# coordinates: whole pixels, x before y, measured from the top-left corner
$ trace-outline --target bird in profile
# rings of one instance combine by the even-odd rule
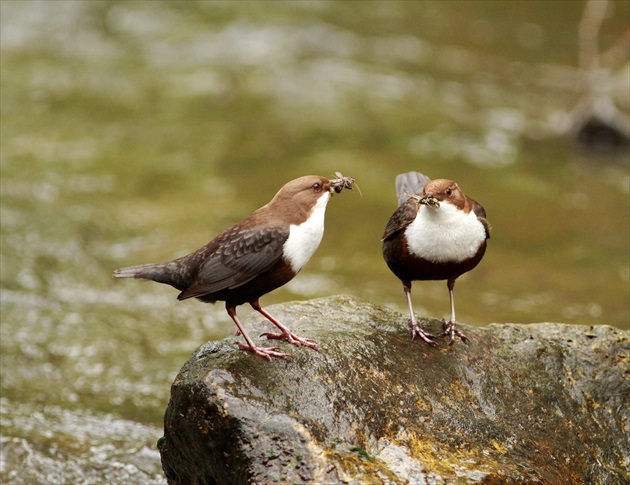
[[[402,282],[411,318],[412,338],[417,336],[430,345],[436,345],[435,336],[421,329],[414,314],[411,296],[412,280],[446,280],[450,298],[451,315],[449,320],[444,322],[444,332],[437,337],[450,336],[449,345],[453,344],[457,336],[467,342],[467,337],[457,328],[455,312],[454,287],[457,278],[476,267],[483,257],[490,234],[490,228],[484,208],[478,203],[464,194],[458,184],[451,180],[441,179],[432,180],[419,172],[410,172],[396,176],[396,190],[399,206],[388,221],[382,239],[383,256],[389,268]]]
[[[337,174],[337,179],[330,180],[321,176],[306,176],[290,181],[279,190],[271,201],[225,231],[197,251],[170,262],[127,267],[116,270],[112,276],[119,278],[137,278],[170,285],[179,290],[178,301],[193,298],[210,303],[224,300],[227,313],[231,317],[246,343],[239,343],[239,348],[268,359],[272,357],[283,358],[289,356],[275,347],[259,347],[254,344],[237,316],[236,306],[248,303],[279,329],[279,333],[263,333],[267,339],[285,339],[291,344],[317,349],[317,344],[311,339],[299,337],[262,308],[259,303],[259,298],[290,281],[302,268],[315,252],[323,236],[325,209],[333,194],[341,192],[344,188],[351,189],[355,179]]]

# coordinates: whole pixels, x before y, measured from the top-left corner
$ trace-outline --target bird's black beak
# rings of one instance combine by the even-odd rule
[[[420,203],[431,207],[435,209],[440,207],[439,201],[433,196],[429,194],[425,194],[427,195],[422,196],[420,200]]]
[[[438,200],[430,194],[426,194],[421,196],[417,195],[415,195],[409,196],[414,199],[419,206],[421,204],[429,206],[433,208],[439,208],[440,205]]]

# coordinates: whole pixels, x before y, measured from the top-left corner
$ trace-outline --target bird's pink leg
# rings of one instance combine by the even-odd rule
[[[267,332],[260,335],[270,339],[285,339],[290,343],[297,346],[305,346],[317,350],[317,343],[311,339],[299,337],[267,312],[263,310],[258,301],[258,299],[250,303],[251,307],[260,313],[280,330],[280,333],[271,333]]]
[[[243,336],[246,342],[246,344],[239,343],[238,345],[241,350],[246,350],[266,359],[271,360],[271,357],[283,358],[290,357],[289,355],[281,352],[275,347],[257,347],[245,331],[237,316],[235,307],[226,305],[226,310],[228,314],[232,319],[236,325],[239,331]]]
[[[411,299],[411,283],[403,283],[404,290],[406,295],[410,313],[412,330],[412,340],[417,336],[421,338],[425,342],[430,345],[435,346],[439,345],[433,340],[435,336],[421,329],[420,325],[419,325],[415,316]]]
[[[458,336],[463,342],[467,342],[470,340],[462,332],[457,329],[455,316],[454,293],[453,288],[454,290],[455,280],[448,280],[447,284],[449,291],[450,302],[451,312],[451,317],[449,321],[444,323],[444,331],[438,336],[450,336],[450,340],[448,345],[452,345]]]

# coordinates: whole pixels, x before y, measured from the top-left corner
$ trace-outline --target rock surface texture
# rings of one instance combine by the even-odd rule
[[[165,437],[160,446],[163,468],[170,484],[435,484],[470,483],[613,484],[630,483],[630,334],[608,326],[578,326],[558,324],[493,324],[483,328],[461,326],[472,342],[433,348],[418,340],[411,341],[407,318],[400,314],[352,297],[339,296],[271,307],[268,311],[300,334],[318,341],[320,351],[278,343],[293,359],[267,361],[236,348],[237,337],[204,344],[183,367],[175,381],[165,418]],[[269,324],[253,315],[249,326],[257,335],[269,329]],[[439,333],[442,324],[436,320],[419,321],[432,333]]]

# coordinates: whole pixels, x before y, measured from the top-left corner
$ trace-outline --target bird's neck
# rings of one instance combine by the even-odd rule
[[[326,191],[317,201],[310,211],[306,219],[299,223],[289,225],[289,236],[283,247],[284,257],[291,266],[294,272],[298,273],[301,269],[312,256],[320,244],[324,231],[324,220],[326,207],[331,195]]]

